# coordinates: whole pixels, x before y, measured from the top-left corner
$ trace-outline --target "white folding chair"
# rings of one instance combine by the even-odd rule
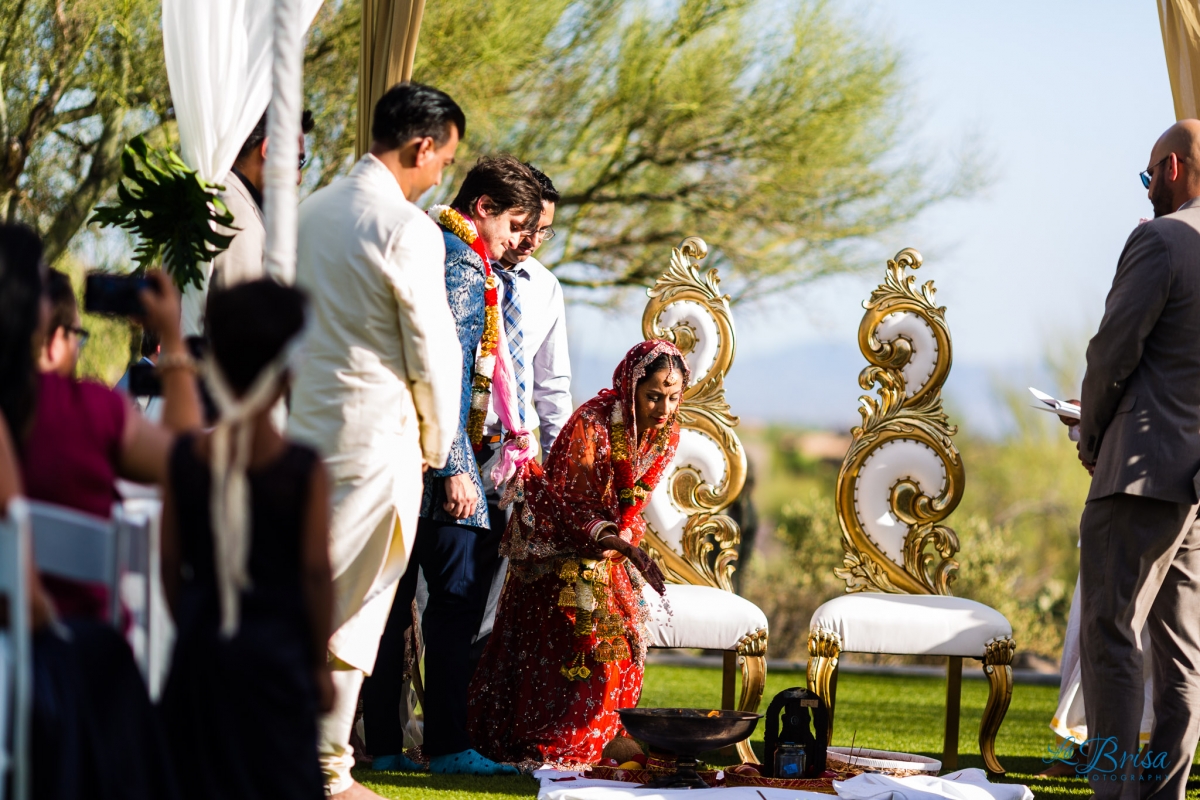
[[[108,590],[108,618],[113,627],[121,628],[122,606],[130,612],[131,622],[128,639],[143,679],[149,682],[150,675],[151,589],[157,558],[154,536],[158,501],[135,501],[114,505],[112,518],[107,520],[69,508],[41,502],[29,501],[35,560],[39,572],[72,580],[104,585]]]
[[[161,585],[160,564],[160,539],[161,501],[151,495],[140,495],[130,499],[121,486],[122,495],[127,498],[113,513],[119,527],[118,535],[125,553],[119,555],[121,601],[132,617],[132,624],[128,637],[152,700],[157,700],[166,674],[173,638],[173,629]]]
[[[7,518],[0,518],[0,594],[7,599],[9,619],[7,631],[0,631],[0,800],[5,800],[6,776],[11,773],[12,800],[27,800],[30,791],[29,758],[30,719],[32,699],[32,654],[25,566],[29,557],[29,510],[24,500],[14,499],[9,502]]]
[[[108,617],[113,626],[120,627],[120,603],[118,579],[123,550],[128,551],[128,542],[123,542],[118,521],[105,519],[72,509],[37,501],[29,501],[30,521],[34,544],[34,555],[37,569],[41,573],[71,580],[104,585],[108,590]]]

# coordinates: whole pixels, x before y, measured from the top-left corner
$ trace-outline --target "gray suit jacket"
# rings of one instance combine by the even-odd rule
[[[1097,464],[1088,500],[1124,493],[1186,504],[1197,503],[1200,466],[1200,199],[1191,201],[1175,213],[1140,225],[1129,237],[1120,258],[1101,324],[1087,350],[1087,368],[1082,391],[1082,413],[1079,449],[1084,458]]]

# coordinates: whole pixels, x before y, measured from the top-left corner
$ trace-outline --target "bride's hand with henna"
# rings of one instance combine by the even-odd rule
[[[646,581],[661,595],[665,594],[665,579],[657,563],[644,551],[614,534],[610,534],[599,539],[599,543],[607,549],[615,550],[622,555],[636,567]]]

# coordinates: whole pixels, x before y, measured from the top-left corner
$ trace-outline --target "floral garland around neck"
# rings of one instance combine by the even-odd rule
[[[485,322],[473,378],[467,431],[473,450],[477,453],[481,450],[484,424],[489,406],[496,361],[496,351],[500,337],[500,312],[498,300],[498,280],[492,271],[486,249],[474,227],[460,212],[446,205],[435,205],[427,212],[434,221],[458,237],[480,256],[485,272]]]
[[[651,450],[648,456],[654,460],[647,469],[641,469],[645,462],[640,453],[641,442],[629,442],[621,402],[614,402],[611,415],[611,458],[614,466],[615,480],[621,512],[620,530],[627,530],[646,505],[666,466],[666,460],[662,456],[668,445],[675,419],[674,415],[658,432]],[[631,446],[637,449],[637,453],[630,453]]]

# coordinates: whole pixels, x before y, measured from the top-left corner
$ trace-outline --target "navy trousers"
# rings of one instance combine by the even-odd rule
[[[500,533],[422,518],[419,522],[411,560],[401,581],[381,642],[374,672],[364,683],[362,694],[366,746],[371,755],[391,755],[403,752],[403,730],[401,722],[405,634],[411,623],[411,610],[421,569],[428,585],[429,597],[422,621],[425,645],[424,755],[432,757],[460,752],[472,747],[467,732],[468,692],[475,665],[472,655],[472,641],[480,627],[492,581],[499,562]]]

